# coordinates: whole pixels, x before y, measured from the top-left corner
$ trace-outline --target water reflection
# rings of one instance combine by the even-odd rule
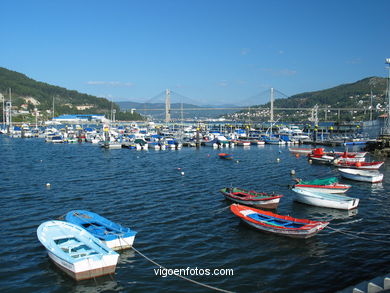
[[[346,210],[341,210],[329,208],[312,206],[297,202],[294,201],[292,208],[292,212],[296,215],[304,215],[304,217],[311,220],[315,220],[328,221],[336,219],[346,219],[358,215],[358,209]]]

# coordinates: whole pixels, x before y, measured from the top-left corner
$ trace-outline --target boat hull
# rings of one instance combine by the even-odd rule
[[[261,208],[272,209],[276,209],[283,195],[279,195],[263,193],[252,191],[245,190],[240,188],[235,187],[233,188],[226,188],[219,190],[225,197],[227,199],[233,202],[245,205],[250,206]]]
[[[359,199],[340,195],[333,195],[317,193],[294,188],[295,193],[294,200],[306,204],[321,207],[337,209],[346,210],[356,209],[359,203]]]
[[[360,170],[350,169],[338,169],[342,177],[352,180],[366,182],[373,183],[377,183],[382,182],[383,178],[383,174],[378,172],[377,174],[369,173],[371,171],[363,171],[359,173],[352,173],[347,171],[349,170],[358,171]],[[367,172],[368,173],[363,173],[363,172]]]
[[[279,215],[268,211],[265,211],[237,204],[233,204],[230,208],[232,213],[239,217],[243,222],[261,231],[294,238],[308,238],[313,236],[327,226],[329,222],[312,221],[304,219],[299,219],[288,216]]]
[[[120,237],[112,240],[106,241],[102,241],[106,246],[114,250],[120,250],[124,249],[131,248],[134,242],[135,238],[135,236],[131,236],[129,237]]]
[[[267,200],[261,201],[262,202],[258,201],[242,200],[241,199],[233,198],[227,194],[224,193],[225,198],[233,202],[245,205],[261,208],[272,209],[276,209],[280,201],[280,198]]]
[[[129,228],[124,227],[101,216],[95,213],[89,211],[81,210],[72,210],[65,215],[65,220],[69,222],[79,226],[87,231],[97,238],[101,240],[105,245],[113,250],[120,250],[130,248],[133,244],[137,233]]]
[[[303,190],[314,192],[318,192],[331,194],[335,194],[344,193],[348,191],[350,187],[351,186],[346,187],[334,188],[335,187],[331,188],[325,186],[319,187],[304,186],[300,185],[295,185],[295,187],[296,187]]]
[[[314,228],[309,230],[310,231],[286,231],[282,229],[278,229],[269,227],[264,227],[263,225],[259,225],[247,220],[243,219],[241,219],[243,222],[255,228],[264,232],[270,233],[293,238],[309,238],[313,236],[323,229],[326,225],[319,227]]]
[[[77,263],[71,264],[60,258],[48,251],[48,255],[55,265],[69,276],[78,281],[83,280],[89,279],[106,275],[114,274],[116,269],[116,265],[118,260],[119,255],[114,255],[110,257],[105,257],[101,260],[96,260],[86,259]]]

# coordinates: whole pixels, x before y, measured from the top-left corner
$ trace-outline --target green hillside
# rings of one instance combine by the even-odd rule
[[[12,103],[16,111],[22,109],[31,111],[36,107],[44,116],[47,109],[51,111],[54,97],[55,111],[55,115],[66,114],[105,114],[108,118],[112,107],[117,112],[116,116],[118,120],[143,120],[141,115],[137,113],[132,114],[121,112],[119,106],[104,98],[101,98],[60,87],[37,81],[30,78],[23,74],[0,67],[0,93],[8,99],[9,88],[11,88],[12,94]]]
[[[374,119],[384,112],[387,102],[386,94],[387,84],[387,79],[379,77],[370,77],[352,83],[344,84],[327,89],[317,91],[300,93],[287,98],[274,100],[274,108],[291,108],[294,110],[275,110],[274,119],[279,119],[282,121],[307,121],[310,117],[310,111],[315,105],[319,106],[320,121],[334,121],[339,120],[350,121],[367,120],[372,113]],[[263,105],[259,105],[251,106],[250,112],[246,109],[233,114],[225,115],[226,118],[235,120],[268,121],[270,117],[269,109],[271,104],[269,102]],[[334,111],[326,110],[327,114],[325,118],[325,109],[354,109],[349,111],[345,110],[332,110]]]
[[[344,84],[327,89],[318,91],[301,93],[301,94],[294,95],[286,99],[281,99],[275,100],[274,105],[275,107],[296,108],[301,108],[312,107],[317,104],[320,106],[325,105],[329,105],[335,108],[337,107],[352,108],[360,107],[364,104],[369,106],[368,102],[370,102],[370,91],[375,97],[373,103],[383,103],[383,99],[386,91],[386,79],[378,77],[369,77],[353,83]]]

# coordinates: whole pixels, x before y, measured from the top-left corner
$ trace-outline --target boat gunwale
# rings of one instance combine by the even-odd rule
[[[269,195],[268,193],[261,193],[253,191],[250,191],[243,189],[235,187],[233,189],[234,192],[234,189],[238,189],[245,192],[237,192],[235,193],[240,193],[246,195],[251,195],[250,193],[245,193],[248,192],[252,192],[256,194],[260,194],[257,196],[262,196],[262,194],[264,194],[265,195],[261,198],[257,198],[243,197],[236,196],[231,192],[226,192],[227,188],[224,188],[219,191],[226,196],[231,198],[238,199],[245,201],[257,202],[260,201],[266,201],[270,200],[279,199],[283,197],[285,195]],[[252,195],[254,196],[256,196],[257,195]]]
[[[253,208],[237,204],[233,204],[229,207],[233,213],[240,218],[250,222],[258,225],[272,228],[277,230],[286,231],[309,231],[317,227],[321,230],[329,224],[329,222],[319,221],[315,221],[304,219],[300,219],[289,216],[279,215],[274,213]],[[301,227],[297,228],[286,227],[280,226],[270,225],[260,221],[256,221],[256,220],[241,213],[241,211],[246,209],[252,210],[255,213],[272,217],[276,219],[282,220],[288,222],[293,222],[301,224],[306,224]]]

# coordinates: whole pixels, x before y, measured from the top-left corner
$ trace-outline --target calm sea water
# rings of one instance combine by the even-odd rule
[[[36,228],[44,221],[57,218],[72,209],[88,209],[138,231],[134,246],[152,259],[169,268],[234,269],[234,276],[191,276],[195,280],[224,289],[239,292],[332,292],[388,272],[390,261],[389,235],[390,221],[390,168],[386,163],[382,170],[385,174],[384,183],[372,184],[341,180],[353,185],[348,195],[360,198],[360,205],[357,211],[349,212],[314,207],[292,202],[293,193],[287,186],[292,183],[290,172],[294,168],[298,177],[309,179],[339,176],[334,167],[309,164],[305,158],[292,156],[287,147],[269,146],[231,149],[236,160],[230,161],[218,159],[219,150],[184,148],[178,151],[165,151],[105,150],[90,144],[62,145],[48,144],[38,139],[13,139],[2,136],[0,140],[1,163],[0,176],[1,217],[0,258],[0,291],[6,292],[206,292],[206,289],[177,278],[156,276],[154,270],[158,268],[131,250],[121,253],[115,276],[76,282],[66,276],[52,264],[36,235]],[[259,232],[243,224],[228,209],[229,204],[218,190],[231,185],[255,190],[285,194],[276,212],[300,218],[331,221],[330,227],[356,233],[361,232],[385,235],[360,234],[361,239],[326,229],[310,239],[292,239]],[[45,186],[50,182],[51,188]]]

